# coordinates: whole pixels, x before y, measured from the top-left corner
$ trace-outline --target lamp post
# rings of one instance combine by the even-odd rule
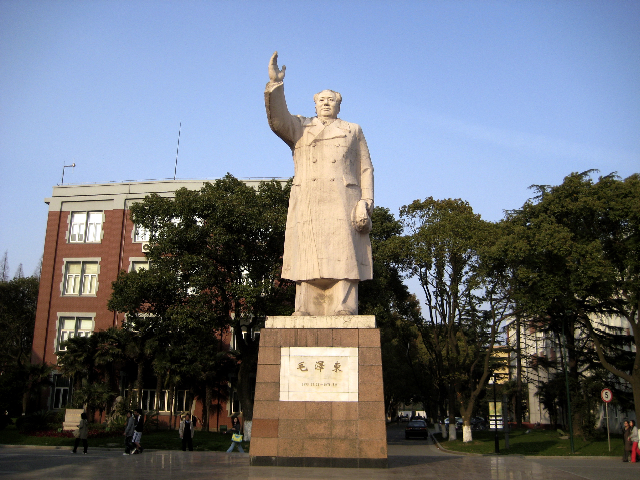
[[[496,384],[497,376],[494,372],[491,377],[491,382],[493,385],[493,392],[494,414],[494,439],[495,445],[494,450],[495,454],[499,454],[499,448],[498,425],[497,407],[496,388]]]
[[[64,178],[65,168],[73,168],[77,165],[74,163],[70,164],[72,165],[64,165],[63,168],[61,183],[62,186],[64,182]]]

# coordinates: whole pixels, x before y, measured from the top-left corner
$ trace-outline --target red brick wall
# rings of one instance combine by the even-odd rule
[[[108,311],[107,304],[111,294],[111,284],[115,280],[120,269],[128,269],[130,257],[143,257],[142,244],[133,243],[131,233],[133,225],[124,209],[104,211],[103,234],[101,243],[68,243],[66,239],[69,226],[68,219],[71,212],[49,212],[45,242],[42,271],[32,354],[32,363],[44,362],[55,364],[57,359],[54,348],[57,326],[58,312],[95,312],[95,331],[104,330],[116,324],[116,319],[113,312]],[[79,258],[95,258],[100,257],[97,294],[93,296],[62,296],[60,286],[63,279],[64,259]],[[122,315],[117,322],[120,326]]]

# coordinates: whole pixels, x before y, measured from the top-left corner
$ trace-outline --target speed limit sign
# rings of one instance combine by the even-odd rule
[[[612,401],[613,396],[612,391],[608,388],[604,388],[601,392],[601,398],[603,402],[608,403]]]

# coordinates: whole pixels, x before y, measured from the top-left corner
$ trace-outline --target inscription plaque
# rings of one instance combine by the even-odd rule
[[[281,347],[280,387],[280,401],[358,401],[358,348],[324,347]]]

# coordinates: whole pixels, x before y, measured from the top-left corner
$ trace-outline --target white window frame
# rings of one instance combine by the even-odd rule
[[[250,328],[244,325],[240,328],[242,328],[242,336],[245,340],[250,332],[252,341],[259,340],[261,332],[261,327],[257,326]],[[237,341],[235,335],[235,327],[229,327],[231,338],[229,344],[231,350],[237,350],[238,344],[237,346]]]
[[[193,398],[188,390],[176,390],[174,398],[174,403],[175,413],[184,412],[190,412],[193,402]],[[182,408],[178,408],[181,406]]]
[[[143,410],[148,411],[158,411],[162,413],[170,412],[168,406],[169,391],[164,389],[160,391],[160,397],[156,398],[156,389],[148,389],[146,388],[142,390],[142,406]],[[164,408],[159,409],[160,406]],[[159,404],[163,402],[163,405]]]
[[[227,410],[228,416],[241,413],[241,406],[238,393],[236,389],[230,387],[230,391],[229,398],[227,404]],[[234,406],[237,402],[237,408]]]
[[[129,260],[129,267],[128,272],[130,272],[134,271],[134,266],[138,266],[138,271],[141,269],[149,270],[150,262],[148,258],[146,257],[130,257]],[[145,267],[143,264],[146,264],[146,269]]]
[[[64,341],[74,337],[87,337],[92,335],[95,329],[95,312],[91,313],[81,312],[58,312],[58,317],[54,349],[55,353],[67,350],[60,347],[61,343]],[[81,328],[83,320],[84,322],[90,322],[90,329],[86,323],[85,324],[85,328]],[[73,321],[73,326],[71,327],[67,324]]]
[[[69,213],[68,219],[69,227],[67,231],[67,243],[101,243],[103,235],[103,225],[105,220],[104,211],[73,211]]]
[[[151,234],[150,230],[146,228],[139,225],[135,224],[132,233],[132,239],[133,243],[148,243],[150,239]]]
[[[65,408],[69,405],[71,386],[71,380],[59,373],[54,373],[52,377],[53,383],[52,395],[51,400],[51,408],[56,410]],[[59,382],[67,385],[58,386],[59,380],[64,380],[64,382]],[[59,400],[59,403],[56,403],[56,400]]]
[[[86,296],[95,297],[99,289],[99,284],[100,264],[101,258],[63,258],[62,279],[60,286],[60,291],[62,296]],[[80,264],[79,272],[70,272],[70,267]],[[90,272],[88,267],[96,265],[95,272]],[[73,282],[70,289],[70,282]]]

